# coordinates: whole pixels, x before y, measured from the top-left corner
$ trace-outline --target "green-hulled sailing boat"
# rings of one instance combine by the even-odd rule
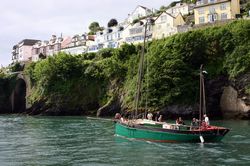
[[[221,141],[224,136],[229,132],[229,129],[222,127],[216,126],[212,126],[202,122],[203,115],[206,111],[204,81],[203,68],[201,65],[200,72],[200,102],[199,121],[198,126],[194,127],[185,125],[172,124],[164,122],[157,122],[152,120],[144,119],[137,119],[135,118],[131,120],[125,120],[119,117],[115,122],[115,134],[118,136],[122,136],[127,138],[131,138],[148,141],[157,142],[214,142]],[[140,95],[142,75],[144,59],[144,48],[140,58],[139,71],[137,90],[135,108],[136,106],[135,117],[136,117],[138,110],[138,104]],[[146,34],[147,26],[147,21],[145,25],[144,42],[145,47]]]

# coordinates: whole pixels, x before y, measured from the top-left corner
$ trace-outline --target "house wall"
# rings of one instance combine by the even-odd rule
[[[124,29],[122,36],[123,40],[122,39],[123,43],[130,43],[137,44],[143,42],[144,38],[145,29],[145,25],[140,25],[140,23],[135,23],[137,24],[130,24],[128,27]]]
[[[104,48],[118,48],[120,44],[119,44],[122,38],[122,30],[120,26],[115,26],[117,27],[113,27],[107,28],[101,32],[99,32],[97,33],[95,41],[98,46],[99,49]]]
[[[31,60],[32,56],[32,46],[29,46],[24,45],[20,46],[19,50],[19,54],[18,61],[26,61]]]
[[[85,53],[87,51],[87,47],[85,46],[77,46],[75,47],[67,48],[60,50],[63,52],[73,55],[77,55]]]
[[[232,0],[231,3],[232,17],[232,18],[236,18],[235,17],[236,14],[240,14],[240,0]]]

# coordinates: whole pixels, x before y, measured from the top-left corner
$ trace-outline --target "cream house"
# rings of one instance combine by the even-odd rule
[[[180,13],[175,17],[166,12],[163,12],[161,15],[156,18],[155,23],[153,27],[153,39],[160,39],[178,33],[178,26],[184,25],[185,23],[185,22],[181,14]]]
[[[174,16],[177,16],[180,12],[183,16],[186,15],[193,13],[194,4],[181,3],[177,3],[176,5],[166,10],[166,12]]]
[[[212,22],[219,20],[235,19],[237,14],[240,14],[240,0],[199,0],[196,2],[196,6],[194,8],[195,24],[200,24]]]

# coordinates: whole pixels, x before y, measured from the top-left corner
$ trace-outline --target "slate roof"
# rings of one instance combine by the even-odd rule
[[[22,44],[25,45],[31,46],[38,42],[39,41],[41,40],[29,39],[25,39],[20,42],[18,43],[20,44],[24,43]]]

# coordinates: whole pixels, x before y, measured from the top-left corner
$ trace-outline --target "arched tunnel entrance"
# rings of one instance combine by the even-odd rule
[[[26,109],[26,90],[27,86],[24,80],[22,79],[18,79],[16,83],[15,89],[14,90],[12,94],[12,112],[15,113],[21,113],[25,111]]]

